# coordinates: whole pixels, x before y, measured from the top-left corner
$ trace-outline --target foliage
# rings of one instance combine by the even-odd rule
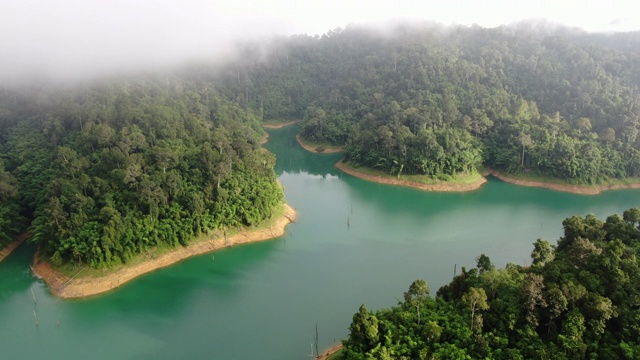
[[[637,110],[640,84],[640,55],[634,34],[616,34],[604,36],[559,27],[544,31],[523,23],[512,26],[489,29],[463,26],[447,28],[431,24],[403,25],[383,32],[356,25],[330,31],[321,37],[297,36],[279,39],[269,46],[248,43],[243,49],[243,58],[233,63],[218,77],[225,85],[226,95],[264,113],[266,118],[294,118],[303,120],[300,132],[303,139],[345,147],[346,160],[395,175],[418,174],[445,180],[457,175],[472,172],[479,164],[513,173],[524,172],[574,183],[591,184],[640,175],[640,117]]]
[[[5,170],[0,166],[0,238],[6,238],[25,228],[25,224],[10,217],[11,213],[31,218],[31,241],[38,243],[46,256],[56,263],[87,264],[99,268],[127,262],[135,255],[157,245],[174,246],[185,245],[198,234],[229,226],[254,225],[270,217],[275,207],[282,201],[283,195],[273,170],[275,157],[258,146],[261,133],[260,115],[224,98],[207,84],[179,79],[149,77],[123,80],[107,80],[70,89],[30,89],[31,93],[15,93],[1,99],[1,107],[11,110],[0,134]]]
[[[640,263],[636,254],[640,247],[639,209],[629,209],[622,216],[612,215],[603,222],[591,215],[584,217],[573,216],[563,222],[565,233],[554,248],[542,239],[534,243],[534,265],[526,268],[510,264],[504,269],[494,269],[485,255],[479,257],[478,265],[484,268],[465,270],[449,284],[439,290],[436,297],[416,296],[428,288],[423,280],[416,280],[405,294],[405,300],[394,307],[371,312],[362,306],[354,318],[341,355],[342,359],[428,359],[435,358],[452,359],[479,358],[502,359],[570,359],[600,358],[635,359],[640,351],[637,342],[640,331],[638,308],[640,296]],[[419,306],[420,314],[414,310]]]

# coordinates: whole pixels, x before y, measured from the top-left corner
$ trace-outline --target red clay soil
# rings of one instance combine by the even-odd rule
[[[335,153],[343,151],[343,149],[339,147],[320,148],[316,148],[305,143],[303,141],[300,136],[301,135],[296,135],[296,139],[297,141],[300,145],[302,147],[308,151],[315,153],[320,153],[324,154],[329,153]]]
[[[483,173],[483,176],[491,175],[505,182],[506,182],[522,186],[536,187],[571,193],[580,194],[595,195],[607,190],[624,189],[640,189],[640,184],[626,184],[612,185],[590,186],[563,184],[550,183],[523,179],[512,178],[495,170],[488,170]]]
[[[125,283],[141,275],[173,264],[187,258],[237,244],[266,240],[284,235],[286,225],[296,220],[296,211],[285,203],[284,214],[271,227],[241,232],[226,238],[221,237],[195,242],[185,247],[180,247],[137,264],[123,267],[105,276],[88,276],[74,277],[82,272],[82,268],[70,278],[60,273],[49,263],[41,260],[37,252],[34,258],[33,271],[48,284],[53,294],[61,298],[80,298],[100,294],[116,288]]]
[[[0,262],[6,258],[8,256],[17,248],[23,243],[24,243],[29,236],[29,235],[30,234],[25,232],[17,237],[15,240],[2,249],[0,251]]]
[[[451,184],[444,183],[440,184],[426,184],[393,178],[379,176],[363,173],[355,169],[340,161],[335,166],[342,171],[349,174],[368,181],[385,184],[409,187],[427,191],[448,192],[464,192],[478,190],[487,180],[482,177],[477,181],[472,183],[466,184],[451,183]]]

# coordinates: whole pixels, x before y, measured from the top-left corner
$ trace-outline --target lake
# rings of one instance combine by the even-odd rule
[[[2,359],[21,359],[308,359],[318,326],[320,351],[346,336],[352,316],[363,302],[370,310],[395,305],[414,279],[427,280],[433,294],[453,277],[454,267],[473,267],[477,256],[484,253],[500,268],[510,262],[527,265],[534,240],[543,238],[555,243],[562,231],[561,223],[567,216],[593,213],[601,218],[640,205],[640,190],[616,190],[597,195],[577,195],[542,189],[521,187],[490,179],[480,190],[467,193],[434,193],[367,182],[342,173],[333,167],[341,154],[310,154],[296,145],[296,126],[270,131],[270,141],[265,146],[277,155],[276,171],[284,188],[287,202],[298,210],[298,221],[287,228],[286,235],[275,240],[240,246],[198,256],[141,277],[110,293],[87,299],[64,301],[53,297],[44,283],[33,276],[29,267],[35,248],[31,245],[23,246],[0,264],[0,348]]]

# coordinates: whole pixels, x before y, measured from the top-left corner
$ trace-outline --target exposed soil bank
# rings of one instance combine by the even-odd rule
[[[29,235],[30,234],[25,232],[17,237],[16,239],[1,250],[0,251],[0,262],[2,261],[8,256],[17,248],[23,243],[24,243],[29,236]]]
[[[264,129],[265,128],[272,129],[278,129],[295,124],[299,122],[301,120],[295,120],[291,121],[282,123],[274,124],[263,124]]]
[[[505,182],[523,186],[544,188],[553,190],[578,194],[596,195],[603,191],[619,189],[640,189],[640,184],[620,184],[593,186],[581,185],[561,184],[548,182],[514,178],[503,174],[495,170],[487,170],[483,172],[483,176],[491,175]]]
[[[332,147],[324,148],[326,147],[318,148],[314,147],[303,142],[303,141],[300,136],[301,135],[296,135],[296,139],[297,141],[300,145],[301,146],[308,151],[315,153],[335,153],[343,151],[343,149],[339,147]]]
[[[81,298],[107,292],[141,275],[173,264],[190,257],[233,245],[260,241],[274,238],[284,234],[286,225],[296,220],[296,211],[285,203],[283,216],[278,218],[271,227],[244,231],[228,236],[226,240],[222,237],[195,242],[186,247],[181,247],[145,261],[141,263],[123,267],[116,271],[104,276],[68,277],[59,272],[48,262],[40,261],[39,254],[35,254],[33,269],[34,273],[45,281],[50,288],[53,294],[61,298]],[[83,271],[81,269],[76,275]]]
[[[265,133],[260,140],[259,144],[262,145],[263,145],[268,142],[269,138],[269,134],[267,133]]]
[[[329,358],[329,357],[343,348],[343,346],[342,344],[338,344],[326,350],[319,355],[316,359],[321,360],[325,360]]]
[[[466,184],[456,183],[427,184],[405,180],[367,174],[359,171],[340,161],[335,166],[339,169],[344,172],[362,179],[378,183],[402,186],[410,187],[422,190],[444,192],[463,192],[476,190],[480,188],[487,180],[483,177],[474,182]]]

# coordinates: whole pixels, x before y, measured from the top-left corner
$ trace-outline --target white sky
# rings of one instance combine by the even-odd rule
[[[552,0],[395,0],[391,1],[361,0],[158,0],[0,0],[0,81],[21,76],[48,74],[58,78],[108,72],[118,69],[146,68],[150,66],[171,64],[195,57],[210,57],[230,51],[233,42],[239,39],[256,38],[267,38],[275,34],[291,34],[295,33],[320,34],[337,27],[344,27],[349,23],[364,23],[403,19],[433,20],[445,24],[478,24],[487,28],[531,18],[542,18],[567,25],[580,27],[589,31],[620,31],[640,29],[640,14],[634,1]]]

